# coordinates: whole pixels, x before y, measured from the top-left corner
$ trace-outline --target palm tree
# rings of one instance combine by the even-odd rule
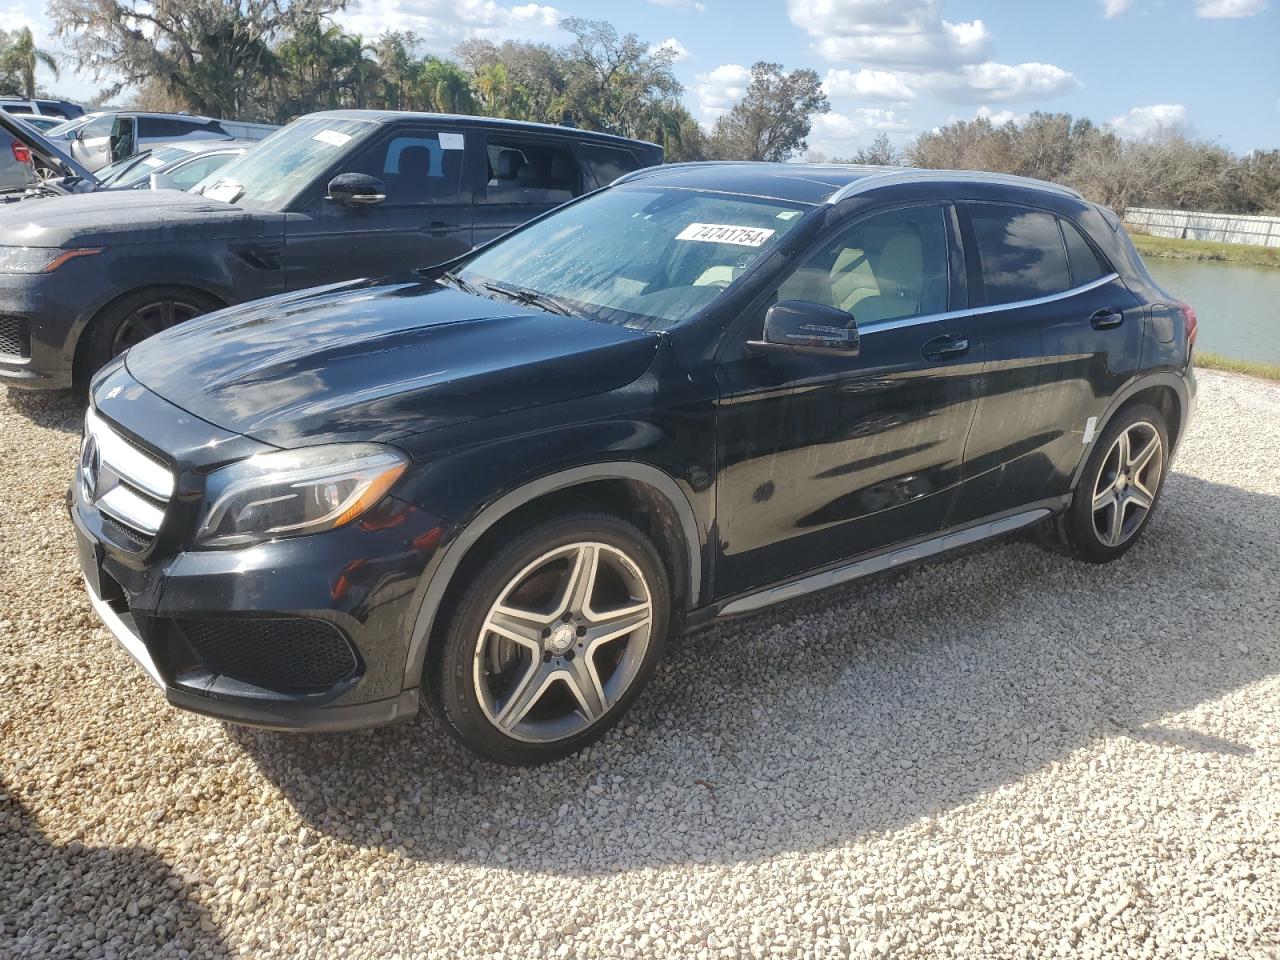
[[[51,70],[55,78],[59,76],[58,63],[54,56],[48,52],[37,48],[30,27],[25,27],[16,33],[14,41],[0,55],[0,71],[17,74],[21,77],[24,93],[27,98],[34,98],[36,91],[36,81],[35,77],[37,66],[42,63]]]

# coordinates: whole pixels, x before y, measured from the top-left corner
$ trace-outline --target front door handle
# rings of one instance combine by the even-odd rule
[[[1107,329],[1119,326],[1123,320],[1123,313],[1109,308],[1104,308],[1094,313],[1090,318],[1090,323],[1093,328],[1098,329]]]
[[[969,348],[969,340],[957,334],[946,334],[934,338],[926,342],[921,348],[922,356],[927,360],[945,360],[961,356],[967,353]]]

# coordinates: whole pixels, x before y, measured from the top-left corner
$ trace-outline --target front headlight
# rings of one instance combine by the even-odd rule
[[[44,247],[0,246],[0,274],[31,274],[52,272],[70,260],[86,256],[93,256],[101,253],[103,248],[85,248],[65,249]]]
[[[383,445],[358,443],[321,446],[259,455],[234,463],[210,474],[206,488],[203,521],[196,540],[200,545],[219,547],[241,546],[276,538],[311,534],[338,528],[360,517],[384,496],[408,467],[408,457],[394,449]]]

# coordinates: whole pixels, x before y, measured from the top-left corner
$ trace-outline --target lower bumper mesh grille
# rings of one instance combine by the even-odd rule
[[[26,359],[30,357],[30,338],[28,324],[24,318],[6,315],[0,317],[0,355],[15,357]]]
[[[350,642],[336,627],[323,621],[302,618],[220,619],[180,619],[175,622],[177,629],[210,671],[262,688],[283,691],[327,690],[352,675],[359,666]]]

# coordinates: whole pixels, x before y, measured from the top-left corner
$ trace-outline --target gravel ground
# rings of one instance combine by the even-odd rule
[[[587,753],[542,770],[496,769],[459,751],[428,716],[406,726],[357,734],[301,737],[244,730],[171,710],[94,618],[83,596],[62,497],[74,460],[79,413],[70,400],[0,395],[0,843],[0,957],[799,957],[890,956],[1280,957],[1280,385],[1204,372],[1199,415],[1147,536],[1122,562],[1104,568],[1071,562],[1023,541],[1006,542],[701,632],[674,650],[625,726]]]

